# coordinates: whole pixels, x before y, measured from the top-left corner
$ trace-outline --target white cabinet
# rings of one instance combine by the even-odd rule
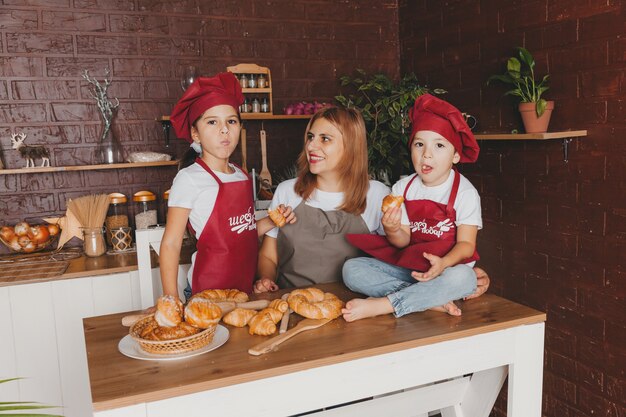
[[[92,415],[92,410],[82,318],[140,309],[140,290],[137,270],[124,273],[11,286],[0,287],[0,379],[20,377],[24,379],[2,385],[0,392],[0,401],[37,401],[46,404],[64,407],[53,411],[69,417],[83,417]]]

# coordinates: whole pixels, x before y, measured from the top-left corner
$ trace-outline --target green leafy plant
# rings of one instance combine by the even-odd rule
[[[368,143],[368,158],[370,174],[373,178],[389,183],[409,168],[409,161],[407,147],[408,137],[410,133],[408,112],[417,97],[426,93],[442,94],[447,91],[440,89],[430,89],[424,86],[420,86],[414,73],[407,74],[396,83],[384,74],[377,74],[369,76],[363,69],[357,69],[355,76],[347,75],[340,77],[341,86],[351,89],[352,93],[335,96],[335,101],[346,107],[358,108],[363,115],[366,124]]]
[[[45,405],[36,402],[32,402],[0,402],[0,417],[62,417],[64,416],[50,414],[28,413],[22,413],[26,410],[36,410],[41,409],[56,408],[56,407]],[[21,378],[12,378],[8,379],[0,380],[0,384],[20,379]],[[11,413],[14,411],[20,411],[20,413]]]
[[[489,78],[488,84],[492,81],[500,81],[513,86],[513,88],[504,94],[520,97],[521,102],[532,103],[536,103],[536,110],[537,116],[541,116],[544,112],[548,102],[542,98],[542,94],[548,89],[549,74],[544,76],[540,82],[536,83],[534,70],[535,66],[535,60],[529,51],[522,47],[517,47],[519,59],[516,57],[509,58],[507,62],[507,69],[505,73],[500,75],[494,75]]]

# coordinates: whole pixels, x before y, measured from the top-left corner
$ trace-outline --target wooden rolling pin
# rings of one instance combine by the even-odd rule
[[[224,315],[225,314],[237,308],[242,308],[256,310],[260,310],[269,306],[270,300],[257,300],[247,302],[237,303],[233,301],[228,301],[218,302],[214,303],[220,307]],[[138,321],[155,313],[153,311],[148,312],[144,310],[145,312],[137,314],[133,314],[122,317],[122,325],[128,327],[133,326],[131,325]]]

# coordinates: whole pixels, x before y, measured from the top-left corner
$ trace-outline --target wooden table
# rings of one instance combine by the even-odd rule
[[[247,349],[267,339],[260,336],[250,336],[245,329],[230,328],[230,338],[225,345],[209,353],[177,361],[144,361],[127,358],[117,351],[117,343],[129,331],[120,324],[121,314],[84,319],[85,335],[94,412],[97,417],[148,416],[273,416],[290,415],[362,399],[370,399],[339,408],[322,411],[318,415],[357,416],[426,416],[428,411],[441,409],[443,416],[487,417],[508,373],[508,417],[539,417],[541,413],[544,326],[545,314],[493,295],[488,295],[462,303],[463,317],[455,317],[436,312],[416,313],[396,320],[390,315],[348,323],[341,318],[322,327],[299,335],[281,345],[278,350],[261,356],[250,356]],[[319,286],[347,301],[354,296],[338,283]]]

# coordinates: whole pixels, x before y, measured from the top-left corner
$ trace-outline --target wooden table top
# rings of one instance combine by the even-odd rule
[[[124,313],[85,319],[84,324],[93,405],[95,412],[184,395],[337,363],[475,335],[545,321],[546,314],[487,293],[481,297],[461,303],[462,317],[453,317],[443,313],[430,311],[412,314],[397,319],[389,315],[347,323],[341,317],[317,329],[304,332],[285,342],[275,351],[259,356],[247,354],[249,348],[264,341],[267,337],[249,335],[247,329],[227,326],[230,336],[226,344],[215,350],[195,357],[172,361],[145,361],[128,358],[118,351],[117,344],[129,331],[120,324]],[[321,289],[332,292],[345,301],[356,296],[339,283],[318,285]],[[301,318],[294,313],[290,322],[291,327]],[[255,298],[277,298],[282,292]]]

